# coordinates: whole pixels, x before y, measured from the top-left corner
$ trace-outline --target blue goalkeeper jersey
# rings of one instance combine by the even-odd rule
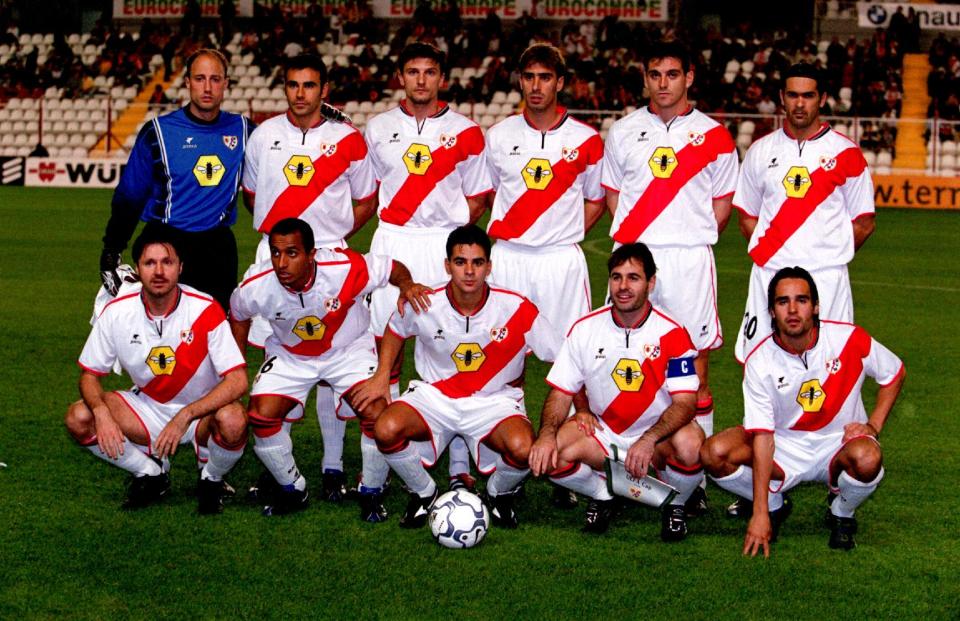
[[[135,212],[144,222],[159,221],[183,231],[197,232],[233,224],[236,219],[236,197],[241,178],[245,147],[252,125],[244,116],[222,111],[214,121],[204,122],[182,109],[160,116],[145,124],[139,133],[114,195],[113,207],[131,214]]]

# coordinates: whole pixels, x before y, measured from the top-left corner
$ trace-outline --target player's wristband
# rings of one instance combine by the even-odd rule
[[[867,426],[874,432],[874,436],[875,438],[879,438],[879,430],[868,421],[864,424]]]

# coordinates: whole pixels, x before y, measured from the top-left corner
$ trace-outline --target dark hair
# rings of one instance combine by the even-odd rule
[[[640,242],[623,245],[613,251],[607,263],[608,273],[612,273],[613,269],[623,264],[632,259],[641,262],[643,266],[646,279],[652,278],[656,273],[656,265],[652,254],[646,245]]]
[[[320,79],[320,85],[323,86],[327,81],[328,72],[326,66],[321,58],[315,54],[305,53],[289,59],[284,63],[283,75],[285,80],[288,73],[292,70],[298,70],[309,69],[318,72]]]
[[[397,69],[402,74],[405,64],[414,59],[423,58],[436,62],[440,70],[441,74],[445,74],[445,54],[435,46],[428,43],[418,41],[405,46],[400,53],[397,62]]]
[[[304,250],[308,253],[315,248],[315,237],[311,226],[306,222],[297,218],[286,218],[277,222],[270,230],[268,238],[271,239],[276,235],[289,235],[299,231]]]
[[[768,286],[767,293],[768,311],[772,312],[774,309],[777,285],[782,281],[786,279],[800,279],[806,281],[809,287],[812,304],[816,307],[819,303],[819,293],[815,282],[811,274],[805,269],[798,266],[782,268],[775,273]],[[775,318],[771,318],[771,324],[773,332],[778,332]],[[818,313],[813,315],[816,324],[819,320]]]
[[[825,92],[821,89],[822,79],[821,72],[813,64],[805,62],[798,62],[789,67],[783,75],[781,91],[786,89],[786,83],[789,78],[806,78],[814,80],[817,85],[817,91],[819,95]]]
[[[208,56],[213,58],[223,66],[224,77],[227,77],[229,63],[224,55],[220,51],[210,48],[201,48],[190,55],[185,64],[187,77],[191,77],[192,66],[199,57],[204,56]]]
[[[652,60],[661,60],[667,58],[675,58],[680,62],[683,73],[689,72],[692,67],[691,55],[689,50],[686,45],[677,40],[670,40],[656,42],[642,55],[642,59],[645,69],[649,69],[649,65]]]
[[[449,235],[446,242],[446,249],[447,259],[452,259],[455,245],[479,245],[484,251],[486,258],[489,259],[491,252],[491,242],[487,233],[481,228],[473,224],[467,224],[454,229]]]
[[[164,228],[163,227],[145,227],[141,233],[133,243],[131,252],[135,264],[137,264],[147,246],[157,244],[171,247],[179,260],[181,255],[173,232]]]
[[[565,77],[567,70],[566,64],[563,56],[559,49],[552,45],[544,43],[536,43],[527,48],[522,54],[518,63],[518,70],[522,72],[531,65],[536,64],[540,64],[553,70],[559,78]]]

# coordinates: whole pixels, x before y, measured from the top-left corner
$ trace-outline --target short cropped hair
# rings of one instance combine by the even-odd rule
[[[308,69],[318,72],[321,86],[326,84],[328,75],[327,67],[321,58],[315,54],[308,53],[304,53],[288,59],[284,64],[284,79],[290,71]]]
[[[479,245],[484,251],[486,258],[489,259],[491,252],[491,242],[487,233],[481,228],[473,224],[467,224],[454,229],[449,235],[446,242],[446,252],[448,260],[453,258],[453,252],[456,245]]]
[[[179,261],[181,255],[175,235],[171,230],[164,228],[151,226],[143,230],[133,243],[131,252],[135,264],[138,264],[141,257],[144,251],[148,246],[156,244],[168,246],[173,249]]]
[[[613,269],[625,263],[630,260],[636,260],[642,263],[645,276],[647,280],[651,279],[656,273],[656,265],[652,253],[646,245],[638,242],[634,243],[626,244],[614,250],[607,262],[608,274],[612,273]]]
[[[445,54],[435,46],[425,42],[418,41],[405,46],[400,53],[398,58],[397,65],[398,71],[402,73],[405,65],[412,60],[420,58],[424,58],[436,62],[440,70],[441,74],[445,74]]]
[[[567,71],[567,67],[563,55],[558,48],[552,45],[544,43],[536,43],[527,48],[522,54],[519,60],[518,67],[519,71],[523,71],[533,64],[540,64],[553,70],[556,74],[558,78],[565,77]]]
[[[286,218],[277,222],[271,229],[269,233],[270,240],[276,235],[289,235],[296,232],[300,233],[304,249],[308,253],[315,248],[315,237],[311,226],[306,222],[297,218]]]
[[[214,59],[220,63],[223,69],[224,77],[227,77],[229,63],[224,55],[220,51],[210,48],[201,48],[190,55],[186,62],[186,77],[192,77],[192,67],[196,60],[202,56],[208,56]]]
[[[782,90],[785,90],[787,80],[794,77],[811,79],[815,81],[817,85],[817,92],[821,93],[825,92],[821,89],[822,79],[821,71],[811,63],[803,62],[798,62],[789,67],[782,77]]]
[[[688,47],[677,40],[655,42],[644,54],[642,58],[645,67],[649,69],[649,65],[652,60],[662,60],[666,58],[675,58],[680,62],[683,73],[689,72],[692,67],[691,55]]]

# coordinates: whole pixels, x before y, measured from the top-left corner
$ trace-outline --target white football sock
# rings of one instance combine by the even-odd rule
[[[419,452],[411,442],[402,450],[394,453],[383,455],[390,466],[400,477],[411,491],[421,497],[426,498],[432,496],[436,488],[436,484],[423,466]]]
[[[678,492],[677,496],[673,499],[671,504],[678,505],[684,505],[703,479],[703,474],[701,470],[693,474],[688,474],[668,466],[660,472],[661,480],[675,488]]]
[[[162,474],[162,468],[155,460],[150,458],[140,446],[132,443],[129,439],[125,439],[123,445],[123,453],[115,460],[100,450],[99,446],[95,442],[87,447],[94,455],[105,461],[137,476],[154,476]]]
[[[196,452],[196,461],[198,470],[202,471],[209,460],[210,453],[206,446],[195,444]],[[213,442],[212,437],[207,441],[211,443]]]
[[[747,466],[741,466],[733,473],[725,477],[711,477],[718,486],[727,491],[749,500],[753,500],[753,469]],[[768,492],[768,511],[775,511],[782,507],[783,503],[783,493]]]
[[[288,433],[282,430],[268,437],[256,437],[254,448],[255,453],[267,469],[273,476],[279,485],[286,487],[292,485],[296,490],[303,491],[306,486],[306,481],[301,475],[296,465],[292,452],[292,441]]]
[[[602,501],[607,500],[612,500],[613,496],[608,491],[605,478],[588,466],[581,463],[571,474],[559,477],[550,477],[550,480],[556,484],[593,499]]]
[[[832,502],[831,507],[831,512],[835,517],[852,518],[855,511],[877,488],[885,473],[882,466],[877,476],[870,482],[862,482],[849,475],[846,471],[842,471],[838,479],[838,488],[839,492]]]
[[[468,448],[464,439],[460,436],[455,436],[448,446],[449,472],[450,477],[452,478],[460,474],[469,474],[469,462],[470,456]]]
[[[383,488],[389,471],[389,465],[382,454],[377,447],[375,440],[365,435],[361,434],[362,477],[361,482],[362,486],[371,490],[379,490]]]
[[[344,438],[346,426],[346,421],[338,418],[335,413],[335,403],[332,389],[327,386],[318,386],[316,393],[316,406],[317,416],[323,442],[323,448],[322,467],[324,471],[329,470],[343,471]]]
[[[487,486],[487,492],[492,498],[502,494],[509,494],[516,490],[530,471],[529,468],[518,469],[508,464],[499,456],[496,462],[496,470],[492,476],[488,479]]]
[[[400,386],[399,381],[395,382],[391,382],[389,385],[389,391],[391,402],[399,399],[400,395]]]
[[[208,457],[207,462],[201,472],[201,479],[216,481],[221,481],[226,474],[230,471],[242,456],[244,451],[244,444],[235,449],[229,449],[220,445],[212,436],[209,439],[207,448],[208,452]]]

